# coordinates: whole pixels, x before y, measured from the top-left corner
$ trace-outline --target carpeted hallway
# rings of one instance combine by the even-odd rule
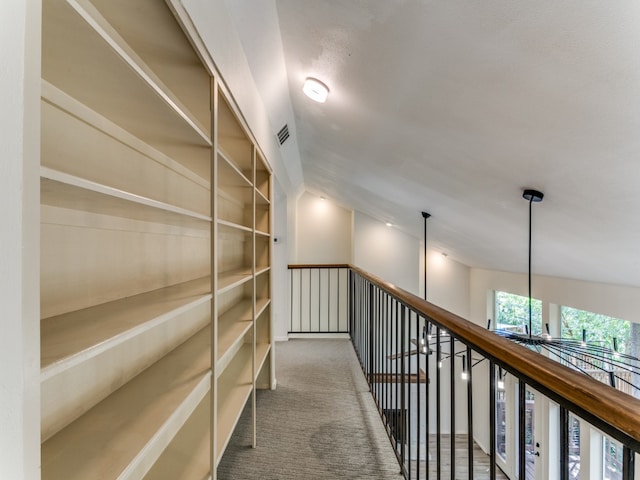
[[[372,399],[349,340],[304,340],[296,339],[276,344],[276,376],[278,384],[276,391],[259,391],[257,397],[258,418],[257,449],[251,449],[251,414],[250,405],[245,410],[218,468],[218,476],[221,480],[332,479],[401,479],[399,466]]]

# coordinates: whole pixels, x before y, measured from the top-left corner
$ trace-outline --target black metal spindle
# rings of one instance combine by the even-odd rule
[[[569,412],[565,407],[561,406],[559,409],[560,447],[560,480],[569,480]]]
[[[406,439],[408,418],[405,413],[407,411],[406,406],[405,373],[406,374],[404,358],[401,358],[400,394],[401,396],[401,414],[403,423],[402,427],[401,456],[402,465],[406,472]],[[400,352],[406,352],[406,307],[401,304],[400,309],[401,316],[400,323],[401,332],[400,339],[401,345]]]
[[[442,466],[442,451],[441,438],[442,434],[441,421],[441,414],[442,410],[441,399],[441,367],[442,357],[440,332],[440,328],[438,325],[436,328],[436,475],[438,480],[441,480]]]
[[[473,433],[473,408],[472,367],[472,353],[471,349],[468,345],[466,351],[467,386],[467,411],[468,433],[468,476],[469,480],[473,480],[473,458],[474,460],[473,449],[474,442]]]
[[[623,448],[623,469],[622,480],[634,480],[635,476],[635,452],[625,445]]]
[[[496,393],[497,395],[496,372],[495,363],[491,360],[489,364],[490,394],[490,404],[489,408],[490,418],[490,442],[489,455],[490,467],[489,465],[490,480],[495,480],[496,476]]]
[[[453,336],[450,336],[450,405],[450,451],[451,459],[450,463],[451,467],[451,480],[455,480],[455,461],[456,453],[455,455],[456,419],[456,414],[454,400],[455,402],[455,386],[456,382],[455,373],[455,340]]]
[[[420,342],[421,322],[421,317],[416,312],[416,337],[418,353],[416,355],[416,416],[417,420],[416,435],[417,454],[416,459],[416,479],[420,479],[421,441],[421,396],[422,398],[421,389],[421,366],[420,355],[425,343]]]
[[[526,435],[525,431],[526,427],[526,383],[521,379],[519,379],[518,388],[518,478],[522,480],[526,479]]]

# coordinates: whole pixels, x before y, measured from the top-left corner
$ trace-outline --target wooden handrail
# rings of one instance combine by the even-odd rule
[[[525,382],[559,403],[566,406],[580,416],[606,432],[606,426],[610,426],[625,436],[627,445],[636,451],[640,451],[640,400],[633,397],[520,345],[514,343],[476,324],[426,301],[400,288],[395,285],[352,265],[343,265],[360,275],[421,315],[426,316],[480,353],[490,358],[515,375],[524,378]],[[300,265],[289,265],[289,268],[323,268],[323,265],[304,266]],[[334,264],[327,268],[335,268]]]
[[[287,268],[291,270],[298,269],[312,269],[310,268],[327,269],[351,268],[351,264],[289,264]]]

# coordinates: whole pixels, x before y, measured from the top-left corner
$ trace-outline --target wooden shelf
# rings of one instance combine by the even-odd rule
[[[42,479],[68,480],[94,478],[113,478],[132,479],[142,477],[159,456],[210,388],[210,349],[211,329],[207,327],[94,407],[88,412],[42,445]]]
[[[216,467],[221,458],[253,387],[252,376],[252,348],[251,344],[245,344],[238,352],[223,374],[218,379],[218,390],[217,435]]]
[[[256,203],[260,205],[270,205],[270,201],[263,193],[260,189],[256,188]]]
[[[211,427],[211,393],[208,392],[192,414],[144,478],[144,480],[165,480],[188,479],[201,480],[210,479]]]
[[[171,320],[182,312],[193,308],[211,299],[210,286],[210,278],[206,277],[188,282],[69,313],[45,319],[41,321],[41,354],[42,380],[45,380],[73,366],[86,361],[158,324]]]
[[[256,346],[256,379],[259,375],[259,374],[263,367],[271,349],[271,344],[267,343],[258,343]]]
[[[219,219],[218,221],[218,225],[224,227],[232,229],[239,230],[243,232],[251,233],[252,229],[243,225]]]
[[[200,213],[208,216],[210,207],[210,181],[200,177],[180,163],[161,153],[98,113],[49,83],[42,79],[41,92],[41,119],[46,128],[42,128],[41,143],[41,160],[42,166],[116,188]]]
[[[46,205],[107,215],[123,217],[132,219],[192,228],[205,229],[209,228],[211,217],[104,185],[50,169],[46,167],[41,167],[41,203]]]
[[[250,167],[243,170],[232,161],[230,156],[222,150],[218,150],[218,155],[218,179],[220,187],[225,188],[236,188],[249,189],[248,192],[250,194],[252,185],[251,178],[252,176]]]
[[[261,199],[256,200],[262,203],[270,204],[271,192],[271,173],[270,169],[260,154],[256,154],[256,162],[255,185]]]
[[[243,341],[246,334],[251,328],[253,324],[253,316],[252,300],[243,300],[238,304],[228,310],[218,318],[218,333],[217,372],[224,371],[224,366],[228,364],[230,359]]]
[[[257,298],[256,301],[256,319],[258,319],[264,311],[270,304],[272,299],[268,298]]]
[[[42,60],[42,74],[43,78],[163,153],[177,160],[204,178],[208,178],[211,141],[200,121],[191,114],[109,23],[88,0],[80,0],[72,4],[62,0],[50,0],[43,3]]]
[[[248,179],[233,165],[229,163],[226,159],[219,157],[218,165],[217,194],[218,205],[217,208],[219,219],[244,226],[251,230],[253,229],[253,218],[252,214],[253,194],[253,189]]]
[[[218,289],[217,293],[221,294],[231,289],[241,285],[251,280],[252,278],[251,268],[244,268],[227,272],[223,272],[219,273],[218,280]]]
[[[168,96],[167,101],[174,104],[178,112],[183,112],[186,121],[203,132],[205,138],[211,138],[211,119],[210,76],[169,8],[158,8],[156,0],[89,0],[117,32],[132,50],[130,54],[137,68],[145,68],[151,86],[157,85],[158,94]],[[145,28],[141,28],[138,18],[145,18]]]
[[[271,221],[272,173],[234,103],[226,97],[222,78],[211,79],[215,66],[179,0],[48,0],[42,4],[41,174],[41,383],[40,387],[41,467],[43,480],[112,479],[215,479],[217,466],[255,385],[273,385],[271,328]]]
[[[261,275],[270,271],[270,267],[268,266],[264,266],[260,267],[256,267],[256,277],[260,276]]]
[[[196,280],[57,316],[43,319],[41,323],[41,438],[46,440],[76,419],[210,322],[210,277]]]
[[[245,176],[250,179],[254,176],[248,172],[252,172],[253,146],[231,107],[224,97],[223,93],[219,91],[218,120],[218,151],[224,154],[240,171],[245,172]]]

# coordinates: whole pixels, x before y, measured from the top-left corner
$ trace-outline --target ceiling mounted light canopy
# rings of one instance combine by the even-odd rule
[[[317,79],[310,77],[308,77],[305,81],[303,88],[303,92],[310,98],[315,101],[320,103],[324,103],[327,98],[329,93],[329,89],[324,83]]]

